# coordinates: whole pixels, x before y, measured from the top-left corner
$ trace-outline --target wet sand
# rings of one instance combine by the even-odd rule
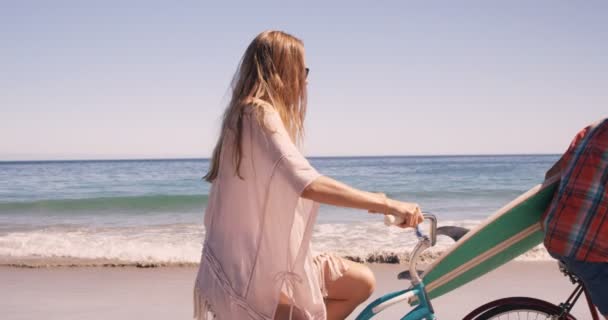
[[[30,268],[0,267],[0,318],[8,320],[35,319],[85,319],[89,320],[114,319],[191,319],[192,309],[192,288],[197,267],[136,268],[132,267],[70,267]],[[554,262],[512,262],[489,274],[433,301],[438,318],[444,320],[459,319],[477,306],[494,299],[515,295],[536,297],[555,303],[564,301],[574,288],[567,279],[560,274]],[[370,264],[377,278],[377,289],[370,301],[385,293],[405,288],[410,282],[395,279],[397,273],[405,269],[404,265]],[[398,305],[379,315],[374,319],[399,319],[410,307]],[[584,298],[578,302],[574,312],[578,319],[590,319]],[[348,319],[354,319],[361,307]]]

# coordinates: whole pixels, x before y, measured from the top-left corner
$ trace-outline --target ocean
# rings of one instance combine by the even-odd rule
[[[202,179],[209,165],[207,159],[176,159],[168,160],[39,161],[31,162],[0,162],[0,264],[23,266],[100,265],[112,266],[123,265],[155,266],[195,264],[199,261],[205,229],[201,226],[210,185]],[[442,156],[310,158],[311,163],[321,173],[366,191],[382,192],[397,199],[419,203],[425,212],[431,212],[438,217],[439,225],[453,225],[473,227],[520,194],[542,181],[546,170],[558,159],[558,155],[507,155],[503,156]],[[330,252],[360,260],[374,262],[405,262],[416,241],[413,231],[384,226],[382,217],[359,210],[338,208],[322,205],[313,236],[313,251]],[[438,245],[427,252],[424,258],[431,262],[454,243],[440,237]],[[517,259],[530,260],[551,260],[541,245]]]

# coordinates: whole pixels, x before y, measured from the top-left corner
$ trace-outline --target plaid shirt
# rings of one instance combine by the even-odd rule
[[[561,179],[559,187],[543,219],[543,225],[545,229],[545,245],[550,253],[581,261],[596,262],[608,262],[608,119],[604,119],[596,125],[588,127],[579,132],[560,161]]]

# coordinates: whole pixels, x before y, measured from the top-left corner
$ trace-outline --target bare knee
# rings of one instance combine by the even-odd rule
[[[348,303],[355,306],[363,302],[369,298],[375,289],[376,285],[376,280],[372,271],[366,266],[362,264],[349,261],[345,261],[347,269],[342,276],[334,280],[327,281],[326,283],[328,294],[327,299],[342,301],[348,301]],[[325,273],[329,274],[330,270],[326,267]]]
[[[376,280],[374,275],[372,271],[368,267],[363,265],[358,265],[360,266],[359,275],[359,293],[357,298],[361,302],[365,301],[371,296],[374,291],[376,287]]]

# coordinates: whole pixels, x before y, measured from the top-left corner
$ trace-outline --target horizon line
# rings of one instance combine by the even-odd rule
[[[416,158],[439,157],[485,157],[494,156],[498,157],[519,156],[557,156],[561,154],[557,153],[490,153],[486,154],[480,153],[475,153],[473,154],[423,154],[401,155],[337,155],[329,156],[325,155],[319,156],[307,156],[306,159],[328,159],[351,158]],[[50,159],[28,160],[23,159],[15,160],[0,160],[0,164],[21,163],[64,162],[93,162],[148,161],[179,161],[210,160],[210,157],[151,157],[147,158],[143,157],[134,157],[132,158],[127,157],[123,158],[96,158]]]

